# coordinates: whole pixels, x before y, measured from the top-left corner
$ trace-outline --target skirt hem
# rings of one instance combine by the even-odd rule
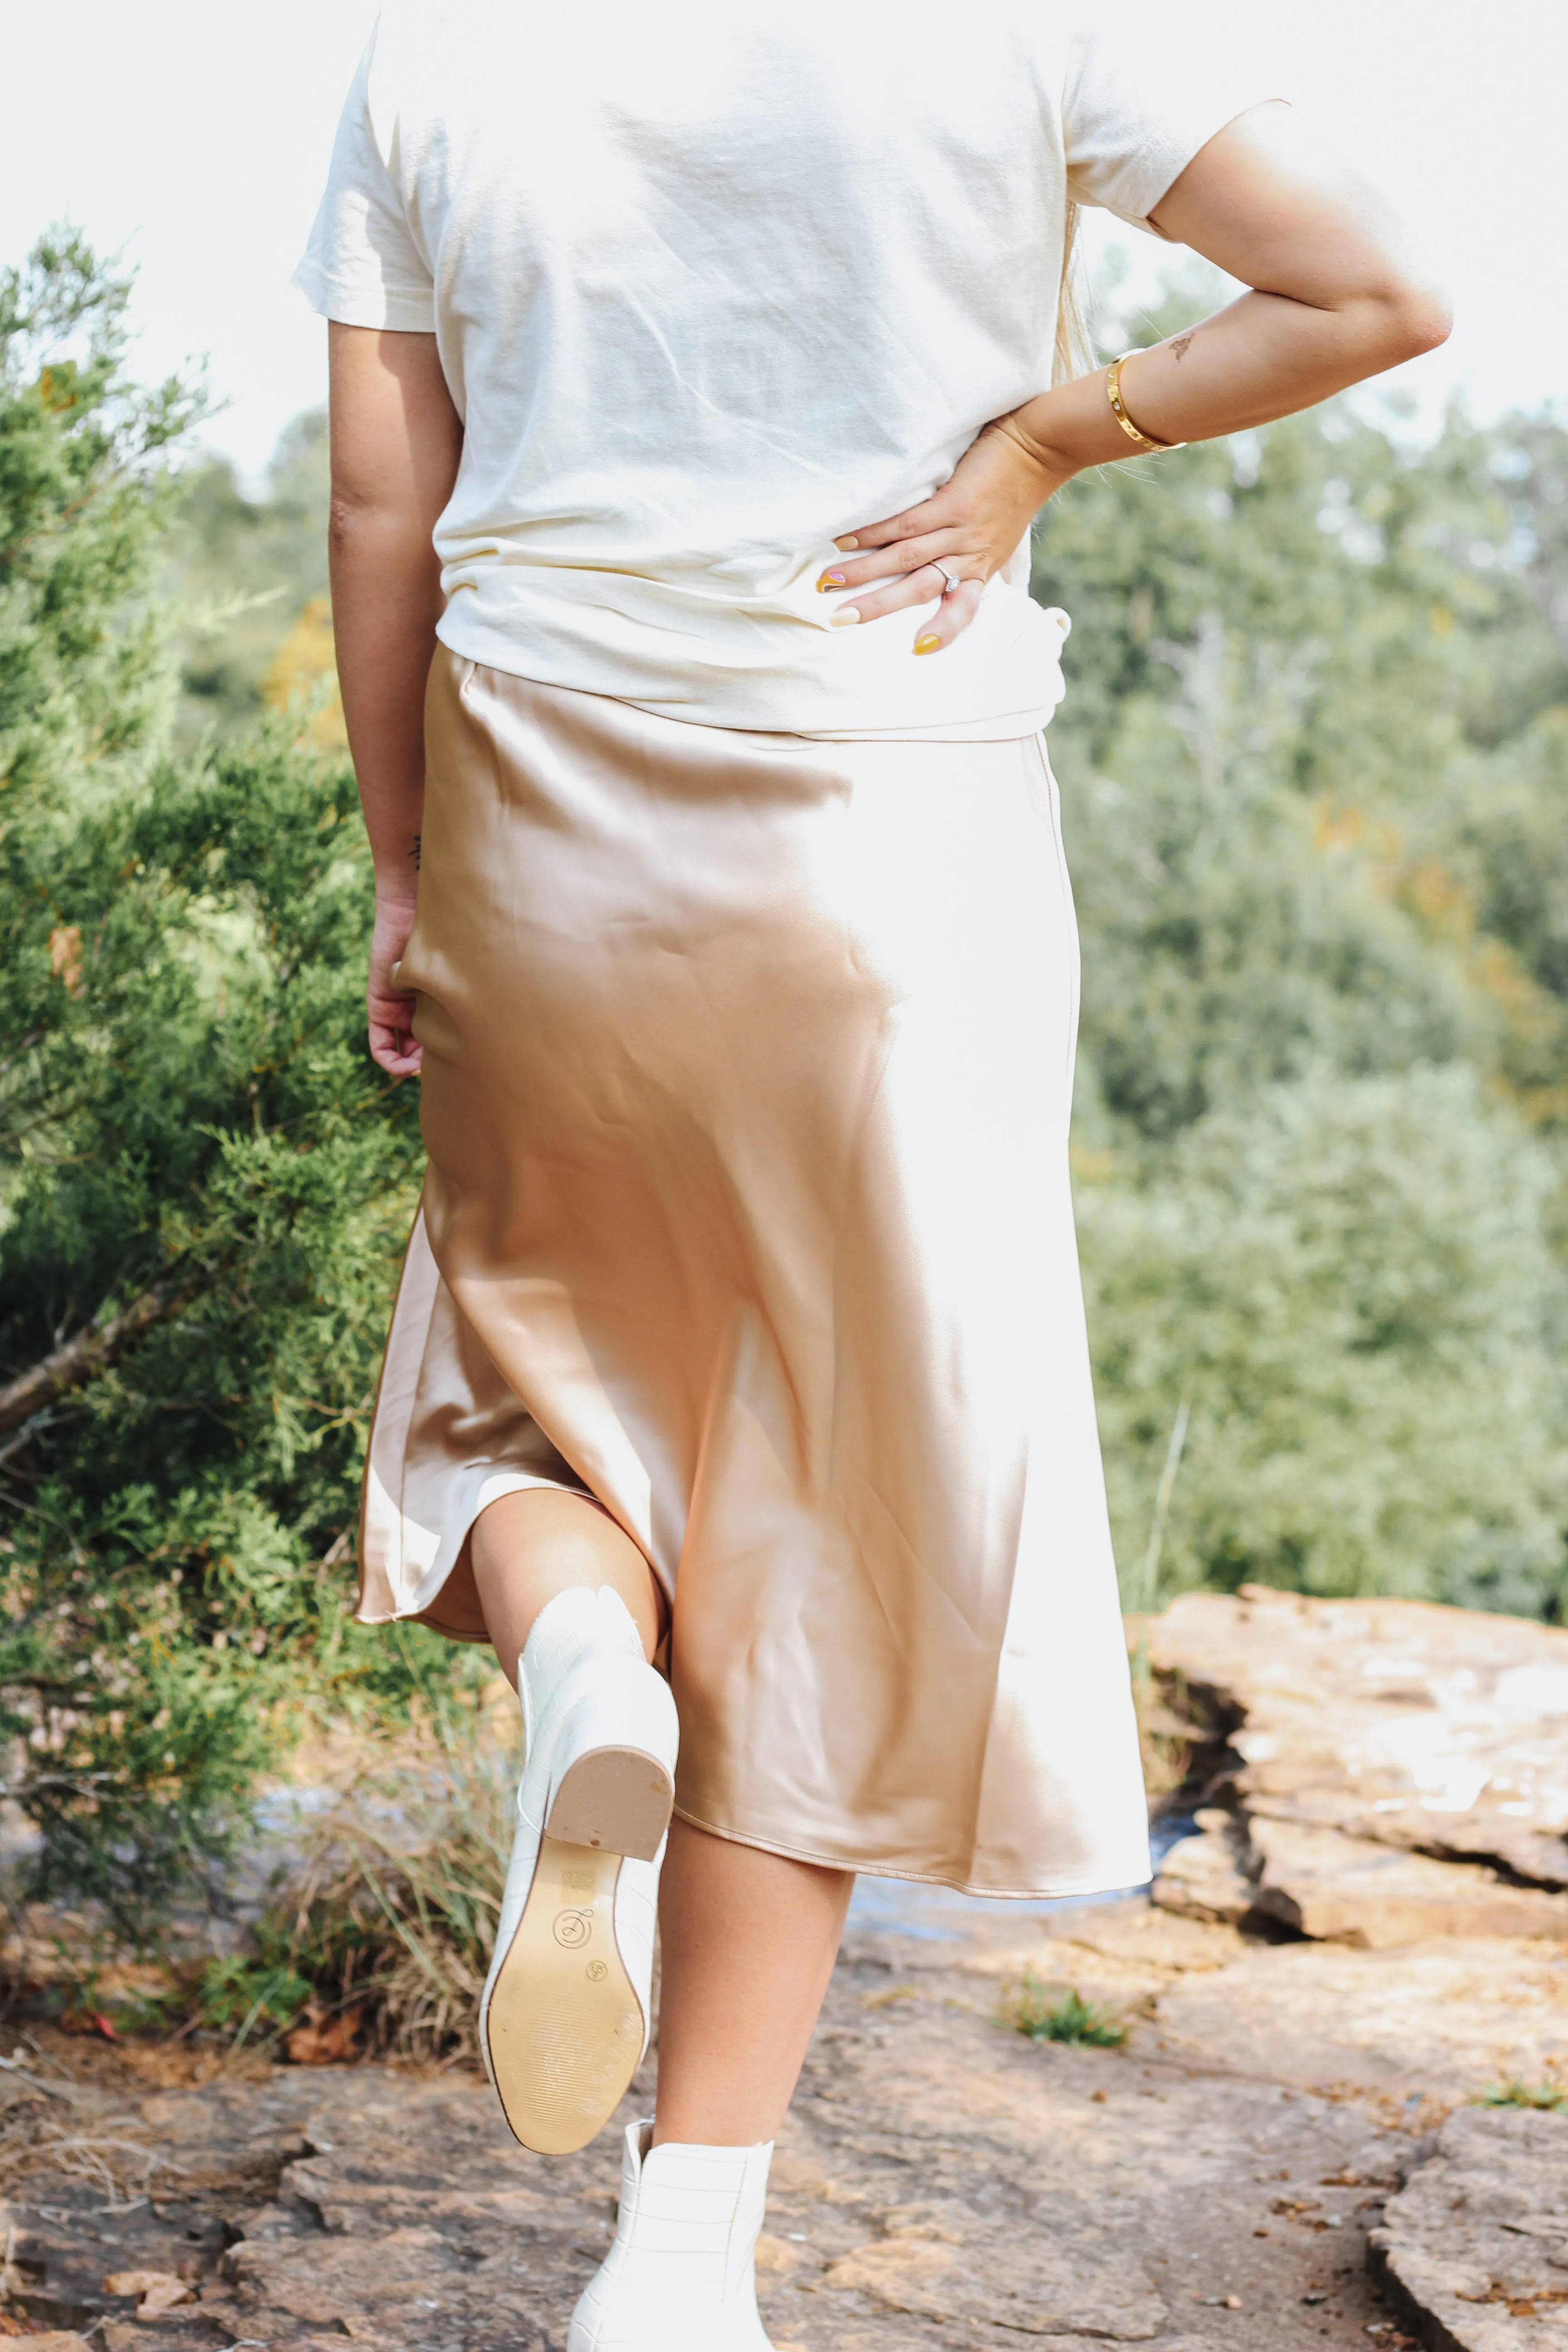
[[[852,1862],[841,1856],[825,1854],[706,1822],[677,1804],[673,1815],[691,1827],[726,1841],[818,1867],[942,1887],[964,1895],[1007,1901],[1047,1900],[1136,1891],[1152,1884],[1152,1870],[1136,1878],[1093,1876],[1087,1879],[1059,1880],[1040,1887],[1009,1888],[970,1883],[960,1878],[880,1863]]]

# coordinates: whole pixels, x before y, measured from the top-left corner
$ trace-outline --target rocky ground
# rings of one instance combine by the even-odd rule
[[[1385,1603],[1360,1619],[1274,1598],[1177,1605],[1153,1635],[1171,1706],[1208,1727],[1203,1832],[1174,1850],[1150,1898],[1071,1911],[1026,1910],[871,1887],[859,1906],[776,2164],[759,2288],[780,2352],[944,2352],[1038,2336],[1065,2352],[1124,2342],[1169,2352],[1266,2352],[1423,2343],[1436,2352],[1568,2352],[1568,2114],[1474,2105],[1489,2085],[1568,2071],[1568,1944],[1554,1906],[1568,1887],[1568,1635],[1524,1627],[1493,1657],[1498,1622]],[[480,2083],[369,2066],[308,2069],[71,2044],[38,2032],[0,2065],[0,2147],[12,2149],[1,2332],[33,2335],[33,2352],[321,2352],[341,2340],[408,2352],[558,2352],[574,2298],[610,2238],[618,2163],[612,2133],[566,2161],[531,2158],[510,2142]],[[1026,1970],[1112,2011],[1130,2029],[1120,2050],[1031,2042],[1003,2021],[1007,1990]],[[1451,1901],[1377,1883],[1383,1854],[1457,1873]],[[1312,1874],[1269,1841],[1269,1822],[1318,1835]],[[1545,1904],[1527,1913],[1485,1907],[1516,1894]]]

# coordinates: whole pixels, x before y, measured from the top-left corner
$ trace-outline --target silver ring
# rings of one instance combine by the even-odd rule
[[[944,565],[933,560],[932,567],[938,571],[943,581],[942,596],[950,593],[959,585],[959,575],[952,572]]]

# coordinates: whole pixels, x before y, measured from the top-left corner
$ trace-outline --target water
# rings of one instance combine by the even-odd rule
[[[956,1940],[970,1934],[984,1922],[1025,1919],[1099,1908],[1146,1895],[1149,1883],[1090,1895],[1016,1898],[974,1896],[924,1883],[861,1875],[857,1881],[848,1913],[848,1927],[872,1932],[894,1932],[921,1940]],[[1162,1816],[1151,1828],[1151,1850],[1156,1871],[1173,1847],[1198,1831],[1191,1813],[1173,1812]]]

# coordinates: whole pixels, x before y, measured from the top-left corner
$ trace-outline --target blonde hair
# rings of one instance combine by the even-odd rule
[[[1093,371],[1099,363],[1081,292],[1080,257],[1077,250],[1080,206],[1070,200],[1067,205],[1052,371],[1052,385],[1063,383]]]

